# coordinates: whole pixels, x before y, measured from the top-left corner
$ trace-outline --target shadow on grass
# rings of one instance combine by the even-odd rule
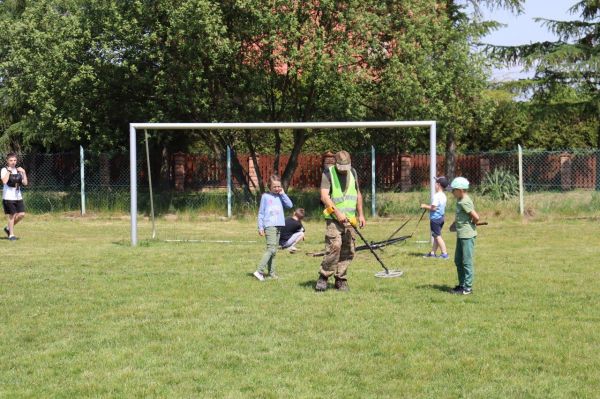
[[[301,287],[305,288],[309,288],[314,289],[317,280],[313,279],[299,283],[298,285]]]
[[[149,247],[155,244],[162,243],[160,242],[162,241],[158,240],[144,239],[146,240],[139,240],[137,244],[138,247]],[[131,242],[132,241],[123,239],[124,240],[115,241],[110,242],[114,245],[124,247],[131,247]]]
[[[258,280],[254,274],[254,272],[247,272],[249,273],[245,273],[245,275],[260,284],[262,284],[270,282],[276,282],[281,280],[282,278],[278,276],[276,278],[272,278],[269,274],[264,274],[264,280],[262,281]]]
[[[425,258],[424,257],[425,254],[422,252],[418,252],[414,251],[412,252],[408,252],[407,255],[408,256],[421,258]]]
[[[316,278],[299,283],[298,285],[303,288],[312,290],[314,291],[315,290],[315,286],[317,282]],[[335,288],[333,283],[328,283],[328,288],[326,289],[331,289]]]
[[[437,290],[443,292],[450,293],[454,287],[452,287],[447,285],[429,284],[425,284],[427,285],[422,285],[415,287],[418,289],[430,289]]]
[[[434,261],[443,262],[449,262],[453,264],[452,256],[450,253],[450,258],[445,259],[435,258],[431,258],[425,257],[425,253],[421,252],[408,252],[406,255],[410,257],[413,257],[425,259],[430,259]]]

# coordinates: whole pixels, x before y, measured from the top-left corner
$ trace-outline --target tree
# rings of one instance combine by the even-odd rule
[[[457,28],[459,32],[463,31],[464,39],[471,45],[476,44],[479,39],[491,31],[498,28],[499,24],[495,21],[481,21],[481,7],[496,8],[504,8],[517,13],[521,13],[524,0],[468,0],[467,3],[473,7],[474,11],[473,15],[469,15],[465,10],[464,3],[456,0],[448,0],[446,9],[448,17]],[[446,175],[450,177],[455,176],[455,166],[457,143],[468,131],[477,131],[482,125],[482,121],[471,118],[474,124],[466,125],[464,119],[449,118],[449,120],[459,122],[445,126],[446,163],[445,168]],[[481,95],[484,89],[481,85],[473,86],[474,84],[481,83],[481,78],[473,80],[472,76],[466,73],[467,78],[466,82],[471,82],[470,86],[473,94],[470,106],[474,116],[482,113],[489,104]],[[469,47],[469,54],[472,59],[471,63],[474,69],[481,71],[486,63],[481,54],[473,53]],[[469,63],[468,57],[458,56],[457,60]],[[457,76],[456,86],[460,87],[462,81],[461,76]],[[460,114],[463,110],[459,109],[454,110]],[[464,129],[469,125],[471,129]]]
[[[526,45],[507,47],[490,47],[491,54],[510,64],[519,64],[534,72],[533,78],[518,82],[521,90],[530,92],[539,107],[537,113],[554,118],[570,115],[574,118],[588,123],[595,128],[595,146],[600,150],[600,24],[600,4],[595,0],[583,0],[577,2],[569,11],[573,14],[579,14],[579,20],[566,21],[536,19],[558,36],[558,40],[553,42],[540,42]],[[600,176],[600,153],[597,162],[597,176]],[[600,190],[600,177],[596,186]]]
[[[0,97],[6,105],[3,136],[27,146],[50,149],[68,149],[80,143],[95,151],[127,148],[127,124],[132,121],[278,121],[396,119],[437,119],[451,149],[483,117],[481,92],[485,86],[484,59],[470,50],[475,37],[488,26],[469,17],[461,3],[434,0],[350,1],[324,0],[303,2],[248,0],[157,0],[153,1],[49,0],[22,2],[12,0],[11,12],[3,1],[0,28],[7,33],[0,38]],[[327,132],[327,136],[317,136],[316,132],[294,131],[291,135],[244,132],[219,132],[201,131],[182,136],[163,135],[155,141],[164,165],[172,151],[184,150],[199,143],[217,155],[224,156],[226,146],[253,154],[268,149],[276,155],[274,170],[281,172],[286,188],[296,168],[297,157],[309,140],[357,148],[373,141],[384,147],[403,151],[428,148],[423,136],[412,131],[407,133]],[[234,156],[234,177],[243,185],[248,178]],[[285,149],[291,153],[288,163],[280,168],[278,156]],[[520,3],[515,0],[478,3],[507,6]]]
[[[371,117],[398,119],[434,119],[438,121],[440,136],[446,150],[446,174],[453,177],[455,153],[458,147],[470,145],[462,140],[468,132],[477,131],[481,123],[484,111],[490,104],[483,96],[487,83],[487,65],[482,53],[473,52],[473,46],[481,36],[498,24],[479,20],[478,8],[473,12],[468,12],[467,5],[505,7],[519,11],[522,1],[505,1],[469,2],[445,1],[435,3],[434,7],[426,2],[396,4],[394,9],[390,8],[389,14],[393,20],[390,24],[397,27],[393,31],[393,39],[399,47],[392,57],[381,59],[383,64],[381,80],[373,83],[379,87],[369,91],[375,97],[369,101]],[[426,136],[419,132],[409,131],[403,133],[394,143],[394,151],[413,151],[426,148]],[[390,141],[387,134],[384,140]]]
[[[360,119],[364,118],[364,109],[360,105],[359,83],[364,77],[363,68],[356,67],[357,61],[367,50],[365,35],[371,30],[372,14],[369,10],[369,2],[355,1],[341,2],[332,0],[300,2],[278,1],[268,2],[258,0],[225,2],[222,7],[227,27],[227,34],[232,43],[237,43],[235,51],[239,58],[231,67],[233,79],[228,90],[234,94],[232,120],[275,121],[294,121]],[[297,165],[297,159],[305,144],[315,133],[302,130],[291,131],[293,137],[289,160],[282,171],[279,170],[279,157],[282,147],[281,132],[275,132],[271,141],[275,155],[274,170],[282,173],[282,184],[287,188]],[[256,148],[266,141],[263,135],[244,132],[244,141],[252,156],[256,160]]]

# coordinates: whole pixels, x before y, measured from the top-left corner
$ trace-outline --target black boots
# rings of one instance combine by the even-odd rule
[[[316,283],[315,287],[315,291],[321,292],[326,290],[328,287],[328,279],[324,276],[319,274],[319,278]],[[335,289],[336,289],[340,291],[349,291],[349,287],[347,281],[345,280],[335,278]]]
[[[349,291],[349,287],[347,281],[345,280],[340,279],[336,279],[335,282],[335,288],[340,291]]]
[[[326,290],[328,285],[328,279],[324,276],[320,274],[316,284],[315,287],[315,291],[317,291],[321,292]]]

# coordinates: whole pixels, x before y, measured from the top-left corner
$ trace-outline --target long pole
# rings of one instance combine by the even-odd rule
[[[518,170],[519,176],[519,207],[520,215],[524,215],[524,195],[523,172],[523,154],[521,145],[518,145],[518,166],[519,172]]]
[[[381,259],[368,242],[356,226],[352,225],[351,225],[354,230],[359,237],[360,237],[363,242],[368,248],[375,258],[385,271],[389,275],[389,271]]]
[[[280,130],[291,129],[351,129],[374,128],[424,127],[430,127],[436,121],[364,121],[360,122],[268,122],[246,123],[132,123],[133,127],[137,129],[170,130],[179,130],[200,129],[211,130],[230,129],[271,130],[276,129]]]
[[[152,233],[152,239],[156,239],[155,216],[154,206],[153,199],[153,189],[152,180],[149,151],[148,136],[147,130],[144,130],[145,143],[146,155],[147,167],[149,187],[150,203],[151,211]]]
[[[376,155],[375,148],[372,144],[371,149],[371,179],[372,183],[371,188],[371,213],[373,217],[377,217],[376,204]]]
[[[84,162],[85,162],[83,145],[82,147],[80,144],[80,185],[81,207],[81,214],[82,216],[86,214],[86,208],[85,187],[85,166]]]
[[[429,179],[430,189],[431,203],[433,203],[435,192],[435,187],[434,180],[437,175],[437,148],[436,144],[437,140],[436,123],[432,122],[430,129],[430,181]]]
[[[227,147],[227,217],[230,218],[232,217],[232,182],[231,159],[231,149],[229,145]]]
[[[132,123],[130,126],[130,204],[131,226],[131,246],[137,246],[137,173],[137,160],[136,137],[136,130]]]

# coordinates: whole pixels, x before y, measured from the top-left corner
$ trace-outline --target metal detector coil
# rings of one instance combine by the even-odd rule
[[[375,277],[382,278],[392,278],[399,277],[403,275],[403,271],[399,270],[389,270],[375,251],[369,242],[365,238],[359,230],[355,224],[350,223],[350,224],[356,233],[361,239],[382,267],[385,270],[375,274]]]
[[[391,278],[398,277],[402,276],[404,272],[400,270],[383,270],[385,271],[376,272],[374,276],[378,278]]]

